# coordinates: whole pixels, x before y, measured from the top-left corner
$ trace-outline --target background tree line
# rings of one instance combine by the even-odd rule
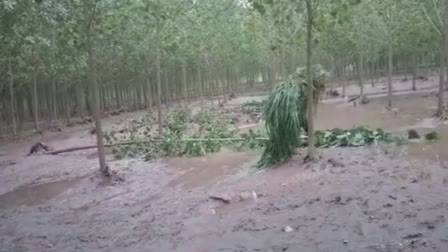
[[[331,81],[344,86],[355,80],[363,94],[362,84],[370,80],[373,84],[378,77],[388,77],[389,89],[389,107],[393,102],[392,75],[407,74],[414,80],[411,88],[416,89],[416,76],[440,67],[440,91],[444,89],[446,66],[448,23],[448,4],[443,0],[252,0],[248,1],[234,0],[118,0],[3,0],[0,4],[1,29],[0,34],[0,128],[2,134],[19,132],[32,127],[38,130],[52,122],[63,120],[69,122],[74,118],[82,118],[95,113],[95,93],[98,92],[99,111],[150,109],[159,109],[165,104],[187,104],[193,100],[199,100],[202,107],[211,96],[225,101],[232,92],[239,92],[252,88],[269,87],[294,72],[297,67],[306,65],[308,44],[306,27],[310,27],[311,35],[312,64],[321,64],[331,72]],[[439,113],[443,112],[443,96],[439,96]],[[313,18],[309,21],[307,14],[311,13]]]

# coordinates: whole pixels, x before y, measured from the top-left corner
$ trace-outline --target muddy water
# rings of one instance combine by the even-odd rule
[[[4,209],[16,207],[23,205],[32,206],[41,204],[49,200],[66,191],[75,185],[85,177],[78,177],[76,178],[67,180],[63,180],[47,183],[35,185],[25,185],[21,186],[14,190],[10,192],[0,195],[0,209]]]
[[[383,128],[398,135],[406,136],[409,129],[414,129],[418,131],[422,138],[420,142],[412,142],[406,145],[402,149],[403,153],[409,158],[415,160],[422,160],[441,161],[448,162],[448,126],[431,116],[435,113],[435,99],[428,98],[426,94],[417,96],[403,96],[394,98],[396,105],[392,111],[385,110],[385,99],[378,99],[374,100],[368,105],[354,107],[353,104],[320,104],[316,120],[317,129],[340,128],[349,128],[359,126],[367,126],[371,128]],[[439,133],[440,139],[432,142],[428,142],[423,139],[425,134],[433,130]]]
[[[350,103],[326,104],[319,104],[316,120],[316,125],[317,129],[337,128],[349,128],[359,126],[368,126],[372,128],[376,128],[380,127],[392,131],[399,131],[404,127],[414,126],[426,118],[431,118],[435,111],[436,99],[429,98],[422,95],[417,96],[400,96],[394,97],[394,103],[392,111],[388,111],[385,106],[386,102],[385,98],[376,99],[367,105],[355,106]]]
[[[410,158],[415,159],[422,159],[427,160],[448,162],[448,127],[439,127],[434,130],[439,134],[439,139],[434,141],[429,142],[422,140],[422,142],[414,143],[410,143],[404,146],[404,151]],[[422,136],[426,133],[431,130],[425,129],[417,129]]]
[[[204,157],[181,157],[166,159],[165,162],[171,166],[176,168],[176,172],[179,177],[175,182],[177,184],[182,184],[188,187],[195,187],[202,184],[207,181],[210,182],[215,180],[221,176],[230,172],[235,171],[242,167],[249,167],[251,162],[255,162],[259,155],[254,154],[225,150],[221,152],[208,155]]]

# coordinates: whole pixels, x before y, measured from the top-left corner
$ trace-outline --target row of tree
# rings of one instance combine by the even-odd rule
[[[120,109],[133,110],[145,108],[151,110],[156,106],[160,123],[163,104],[176,103],[186,104],[193,99],[199,99],[203,105],[206,98],[219,97],[225,99],[229,94],[262,84],[271,85],[295,71],[296,67],[306,65],[310,71],[312,64],[320,63],[332,72],[332,80],[344,86],[351,80],[357,80],[362,95],[364,80],[384,76],[388,77],[389,96],[388,105],[392,106],[392,75],[399,72],[412,75],[414,90],[417,72],[427,68],[440,67],[440,91],[443,93],[448,51],[448,5],[447,0],[177,0],[2,0],[0,4],[0,131],[16,134],[31,122],[38,131],[44,123],[95,115],[97,128],[101,129],[100,112]],[[439,113],[443,112],[443,96],[439,95]]]

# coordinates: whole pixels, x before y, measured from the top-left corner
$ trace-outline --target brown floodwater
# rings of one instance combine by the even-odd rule
[[[439,139],[432,141],[428,141],[422,140],[419,142],[412,142],[407,144],[404,148],[405,153],[411,158],[416,159],[423,159],[427,160],[448,162],[448,129],[445,125],[445,127],[439,127],[434,130],[439,134]],[[430,131],[427,129],[419,129],[420,134],[424,137],[423,135]]]
[[[383,98],[372,100],[369,104],[355,107],[353,104],[346,103],[332,104],[320,104],[316,118],[316,129],[343,128],[350,128],[360,126],[366,126],[370,128],[382,128],[392,132],[393,134],[406,137],[408,129],[416,129],[422,138],[421,141],[411,142],[403,146],[403,153],[412,159],[420,159],[436,161],[438,160],[448,162],[448,126],[440,121],[431,117],[435,112],[436,99],[428,98],[426,95],[400,96],[394,98],[395,104],[394,108],[390,111],[385,108],[386,100]],[[429,142],[424,140],[424,135],[431,131],[436,131],[439,136],[438,140]]]
[[[358,126],[367,126],[371,128],[383,128],[392,131],[400,131],[405,127],[409,127],[417,124],[426,118],[431,118],[435,111],[436,99],[430,99],[421,95],[415,96],[400,96],[394,97],[394,105],[391,111],[387,110],[385,106],[387,103],[385,98],[374,99],[368,104],[355,106],[351,103],[323,103],[319,105],[316,117],[316,129],[341,128],[350,128]]]
[[[49,200],[66,191],[75,185],[82,180],[86,176],[65,180],[62,180],[46,183],[34,185],[33,184],[25,185],[21,186],[10,192],[0,195],[0,209],[4,209],[8,208],[17,207],[23,205],[32,206],[41,204]]]
[[[218,153],[214,153],[203,157],[178,157],[166,159],[165,162],[176,169],[176,173],[179,175],[179,179],[174,182],[185,185],[188,187],[194,187],[202,184],[206,181],[213,181],[223,175],[232,171],[236,171],[243,166],[258,159],[258,155],[253,153],[235,152],[228,150],[224,150]]]

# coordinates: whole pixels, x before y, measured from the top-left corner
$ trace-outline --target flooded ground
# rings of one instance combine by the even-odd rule
[[[320,158],[316,163],[304,164],[302,151],[286,164],[266,171],[253,170],[252,166],[259,158],[258,154],[227,151],[199,158],[172,158],[149,162],[135,160],[109,161],[112,170],[117,171],[126,181],[111,185],[103,185],[98,175],[94,150],[69,153],[57,156],[41,155],[26,157],[27,150],[36,138],[2,148],[0,160],[0,251],[177,251],[181,252],[218,251],[445,251],[448,246],[448,224],[446,220],[448,177],[448,125],[432,119],[437,98],[428,92],[395,97],[393,111],[386,110],[384,97],[375,98],[367,105],[355,107],[342,101],[326,102],[320,105],[316,120],[317,128],[321,129],[338,127],[345,128],[364,125],[374,128],[381,127],[400,135],[406,135],[407,129],[415,129],[422,135],[435,129],[442,139],[429,143],[423,140],[398,147],[391,146],[318,150]],[[59,133],[51,133],[39,138],[58,149],[74,145],[90,144],[95,140],[89,133],[89,126],[83,126]],[[106,119],[106,128],[141,114],[137,113]],[[215,195],[231,198],[231,204],[209,198]],[[239,100],[258,99],[252,97]]]

